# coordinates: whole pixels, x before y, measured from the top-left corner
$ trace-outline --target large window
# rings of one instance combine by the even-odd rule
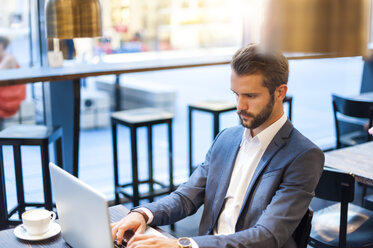
[[[110,62],[110,57],[114,58],[119,56],[109,56],[116,54],[146,52],[177,51],[187,51],[199,49],[208,49],[234,47],[242,46],[242,16],[240,10],[240,6],[241,0],[101,0],[103,27],[103,37],[96,39],[74,39],[75,46],[78,60],[91,60],[91,58],[106,58],[105,61]]]
[[[157,51],[179,49],[190,49],[233,46],[240,45],[242,29],[241,20],[239,13],[239,0],[187,0],[103,0],[102,3],[103,12],[104,34],[103,42],[107,41],[111,43],[106,52],[126,52]]]
[[[103,37],[99,38],[74,39],[73,56],[71,56],[72,42],[60,41],[60,49],[64,51],[64,59],[75,59],[79,61],[93,61],[104,59],[110,63],[112,55],[146,52],[177,51],[186,51],[201,49],[210,49],[242,46],[242,27],[241,0],[100,0],[102,9]],[[47,50],[39,47],[47,42],[40,42],[39,34],[38,19],[44,20],[38,14],[38,5],[44,4],[42,0],[8,0],[3,2],[0,11],[0,34],[9,37],[11,41],[8,51],[15,55],[22,67],[40,64],[40,50]],[[49,50],[54,49],[49,40]]]

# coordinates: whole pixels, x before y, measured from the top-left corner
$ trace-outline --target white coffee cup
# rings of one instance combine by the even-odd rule
[[[47,210],[43,209],[35,209],[23,213],[22,216],[22,221],[25,228],[27,232],[31,235],[40,235],[46,233],[49,229],[51,223],[53,223],[56,217],[56,214],[52,211]]]

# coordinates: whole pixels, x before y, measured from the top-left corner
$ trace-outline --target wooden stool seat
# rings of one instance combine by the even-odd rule
[[[56,163],[60,166],[62,166],[62,127],[49,127],[38,125],[18,125],[7,128],[0,132],[0,204],[0,229],[4,229],[9,227],[9,225],[15,225],[21,223],[21,216],[27,207],[43,207],[52,211],[53,207],[49,169],[48,166],[49,162],[49,144],[54,143],[55,147]],[[44,203],[25,202],[21,155],[21,146],[40,146],[41,153],[43,185],[44,191]],[[18,205],[15,207],[8,213],[6,193],[5,183],[3,155],[2,146],[13,146],[13,150],[15,171],[15,175],[17,198]],[[11,216],[18,212],[18,220],[10,220]]]
[[[134,206],[138,206],[141,199],[149,199],[151,202],[155,196],[158,196],[171,193],[174,189],[173,180],[172,142],[172,126],[173,114],[159,109],[151,108],[140,108],[142,109],[137,109],[114,112],[111,117],[112,128],[113,150],[114,176],[115,200],[116,204],[120,203],[119,194],[123,195],[133,201]],[[169,165],[169,185],[164,184],[153,179],[153,142],[152,127],[159,124],[166,124],[168,128],[168,143]],[[132,182],[124,184],[119,184],[118,156],[117,131],[117,125],[122,125],[130,128],[130,142],[132,173]],[[138,162],[137,139],[137,127],[147,127],[147,137],[148,169],[148,180],[140,181],[138,173]],[[149,192],[139,193],[139,184],[149,184]],[[128,193],[125,188],[132,186],[132,194]],[[154,190],[154,185],[159,185],[158,189]]]
[[[150,122],[163,121],[167,119],[172,119],[174,115],[170,113],[159,109],[151,108],[143,108],[139,109],[136,109],[120,111],[112,113],[111,117],[117,119],[118,122],[122,122],[127,124],[128,125],[145,125],[149,123]]]
[[[193,129],[192,126],[192,111],[200,111],[210,113],[213,115],[213,140],[220,131],[220,122],[219,117],[221,113],[223,113],[236,110],[236,105],[234,102],[224,101],[212,100],[208,100],[210,101],[205,101],[194,103],[188,105],[188,119],[189,141],[189,172],[191,175],[194,169],[193,165],[193,161],[192,134]]]
[[[45,140],[55,140],[57,135],[58,137],[61,132],[62,134],[62,129],[59,127],[50,127],[39,125],[18,125],[12,126],[7,128],[0,132],[0,140],[1,138],[0,144],[4,143],[8,144],[12,142],[16,143],[17,142],[22,142],[23,145],[25,141],[26,142],[35,143],[37,146],[41,142]]]
[[[206,101],[189,104],[189,106],[193,108],[193,109],[197,109],[201,111],[212,112],[222,112],[231,111],[236,109],[236,103],[232,102],[224,101],[217,101],[209,100],[211,101]]]

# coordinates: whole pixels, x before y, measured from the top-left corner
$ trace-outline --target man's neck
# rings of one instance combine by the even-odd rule
[[[263,124],[258,127],[254,129],[250,129],[250,134],[251,132],[252,137],[254,137],[267,128],[280,119],[284,113],[283,109],[277,113],[273,113]]]

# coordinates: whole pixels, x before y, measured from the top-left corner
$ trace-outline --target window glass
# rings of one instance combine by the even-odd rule
[[[30,65],[32,60],[31,53],[32,45],[30,42],[30,27],[29,22],[30,8],[29,1],[25,0],[7,0],[1,2],[0,15],[0,35],[7,37],[10,41],[7,51],[13,55],[17,60],[21,67],[26,67]]]
[[[209,49],[235,47],[241,46],[242,40],[242,15],[240,11],[240,6],[241,0],[101,0],[103,28],[103,37],[96,39],[74,39],[74,43],[76,50],[76,55],[78,60],[89,60],[93,57],[104,57],[117,54],[147,52],[176,51],[188,51],[198,49]]]

